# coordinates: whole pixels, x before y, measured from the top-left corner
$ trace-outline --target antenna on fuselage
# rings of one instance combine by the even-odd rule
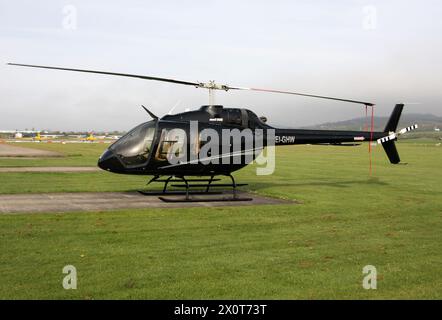
[[[142,108],[155,120],[159,119],[158,118],[158,117],[151,112],[145,107],[143,106],[145,105],[141,105]]]

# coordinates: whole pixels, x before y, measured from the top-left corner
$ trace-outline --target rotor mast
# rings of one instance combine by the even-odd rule
[[[201,88],[208,89],[209,99],[209,105],[211,106],[215,105],[215,91],[218,90],[223,90],[227,92],[229,89],[229,87],[225,85],[219,85],[213,80],[208,81],[210,82],[204,83],[197,83],[199,84],[195,87],[197,88]]]

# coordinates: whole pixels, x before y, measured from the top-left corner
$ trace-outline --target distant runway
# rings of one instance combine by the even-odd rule
[[[103,170],[97,167],[0,167],[0,173],[6,172],[10,173],[33,172],[94,172],[101,171]]]
[[[241,193],[241,196],[254,198],[252,201],[209,202],[173,203],[166,203],[162,201],[156,196],[143,196],[136,192],[96,192],[94,193],[63,193],[29,194],[0,195],[0,213],[44,213],[67,212],[90,211],[102,211],[124,209],[153,208],[171,208],[194,207],[211,207],[234,206],[266,205],[267,204],[296,204],[296,202],[265,197]]]
[[[0,157],[61,157],[64,155],[63,154],[56,152],[51,151],[41,150],[30,148],[20,147],[2,143],[0,143]]]

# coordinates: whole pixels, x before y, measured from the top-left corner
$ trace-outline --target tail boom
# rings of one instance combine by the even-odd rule
[[[275,134],[275,145],[282,145],[305,144],[329,144],[352,143],[356,143],[373,140],[376,141],[376,140],[385,136],[385,132],[375,132],[371,133],[366,131],[355,131],[315,130],[293,129],[276,129]]]
[[[317,130],[295,129],[275,129],[275,145],[313,144],[325,144],[338,145],[346,143],[351,143],[366,142],[377,141],[381,143],[391,163],[396,164],[400,162],[400,158],[395,145],[395,140],[397,140],[397,136],[401,134],[417,128],[417,125],[412,126],[401,130],[399,133],[395,133],[404,105],[405,104],[397,104],[394,109],[385,127],[384,131],[380,132],[354,131],[330,130]]]

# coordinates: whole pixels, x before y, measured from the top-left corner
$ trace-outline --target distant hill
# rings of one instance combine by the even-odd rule
[[[398,127],[398,129],[406,127],[411,125],[417,123],[420,128],[416,131],[425,132],[435,132],[435,128],[438,128],[442,130],[442,118],[431,114],[410,114],[404,113],[401,117]],[[308,129],[337,130],[364,130],[368,125],[368,131],[370,127],[370,118],[355,118],[353,119],[336,122],[332,122],[306,127],[304,128]],[[382,131],[387,123],[389,117],[374,117],[374,125],[375,131]]]

